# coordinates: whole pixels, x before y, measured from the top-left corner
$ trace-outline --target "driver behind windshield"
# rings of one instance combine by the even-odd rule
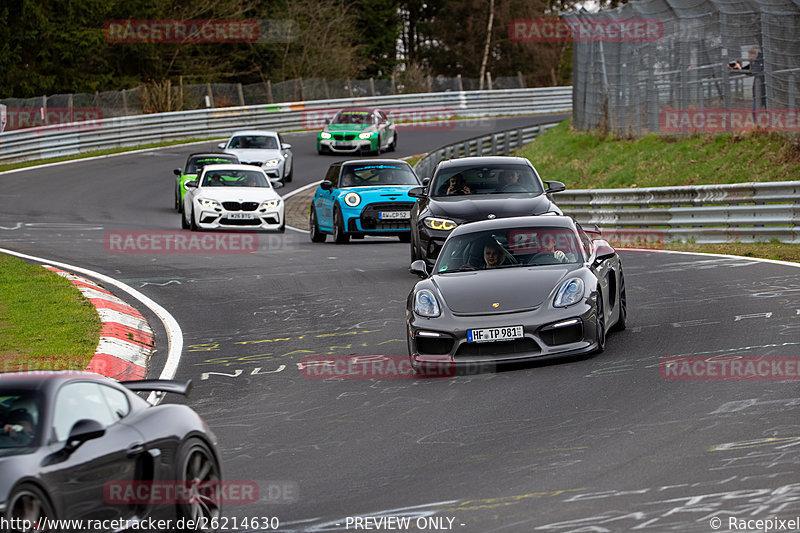
[[[2,435],[17,445],[27,445],[34,439],[34,425],[32,416],[25,408],[17,408],[10,411],[5,423],[2,427]]]
[[[494,240],[490,240],[483,246],[483,254],[485,266],[486,269],[496,268],[505,264],[507,259],[506,254],[501,245]]]

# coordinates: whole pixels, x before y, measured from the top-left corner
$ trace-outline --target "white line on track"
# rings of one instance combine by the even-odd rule
[[[167,360],[159,379],[173,379],[177,371],[183,347],[183,336],[182,331],[178,323],[172,315],[160,305],[140,292],[126,284],[103,274],[84,268],[29,255],[6,249],[0,247],[0,253],[4,253],[21,258],[62,268],[71,272],[82,274],[116,287],[134,297],[151,310],[161,321],[166,331],[168,340],[168,351]],[[159,403],[162,397],[153,392],[149,395],[148,400],[153,405]]]
[[[318,180],[320,181],[313,182],[288,193],[282,197],[284,202],[295,195],[314,187],[318,186],[322,180]],[[298,232],[308,234],[310,231],[286,225],[286,228]]]

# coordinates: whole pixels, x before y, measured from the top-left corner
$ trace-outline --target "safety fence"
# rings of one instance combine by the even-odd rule
[[[230,135],[234,130],[255,128],[282,131],[322,129],[325,118],[331,117],[336,110],[351,106],[378,107],[390,113],[390,118],[398,122],[452,121],[458,118],[557,113],[571,111],[571,87],[430,93],[322,100],[265,105],[208,109],[89,120],[0,133],[0,162],[31,160],[74,155],[91,151],[191,139],[205,139]]]
[[[552,196],[564,213],[586,226],[597,225],[612,243],[633,246],[652,247],[671,241],[706,243],[737,242],[764,242],[775,240],[785,243],[800,243],[800,181],[619,189],[570,189]],[[460,157],[486,155],[507,155],[557,124],[551,123],[488,134],[438,148],[427,154],[416,163],[415,170],[421,178],[430,178],[440,161]]]

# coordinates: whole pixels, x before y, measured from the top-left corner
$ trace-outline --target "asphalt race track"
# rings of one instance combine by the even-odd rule
[[[629,310],[629,329],[609,336],[606,353],[586,359],[441,379],[312,379],[297,367],[304,357],[326,355],[406,355],[403,304],[416,278],[408,273],[409,248],[395,239],[366,239],[342,246],[310,243],[307,234],[288,230],[284,235],[258,235],[260,251],[246,254],[123,254],[105,249],[103,236],[112,231],[180,231],[179,215],[172,210],[173,168],[182,165],[186,154],[215,146],[211,142],[0,175],[0,247],[91,268],[130,284],[169,310],[184,329],[184,351],[177,378],[193,378],[196,387],[188,401],[219,436],[225,480],[257,481],[262,489],[259,503],[226,506],[225,515],[238,517],[277,516],[283,531],[343,531],[349,517],[408,516],[425,531],[448,529],[465,533],[603,531],[710,532],[716,516],[728,532],[728,519],[790,519],[800,514],[800,380],[676,380],[663,378],[658,362],[669,356],[797,357],[800,344],[800,269],[752,260],[651,252],[623,252]],[[546,121],[547,117],[528,117],[461,124],[450,130],[401,130],[397,156],[414,154],[479,133]],[[295,180],[285,192],[319,179],[335,157],[315,155],[312,133],[287,135],[296,156]],[[166,350],[160,322],[150,317],[160,341],[150,374],[158,377]]]

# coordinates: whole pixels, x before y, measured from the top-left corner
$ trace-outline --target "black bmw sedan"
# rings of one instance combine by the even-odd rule
[[[565,190],[565,185],[557,181],[542,181],[533,165],[526,158],[494,156],[490,157],[470,157],[444,161],[438,165],[431,179],[425,186],[409,190],[409,195],[418,199],[411,212],[411,261],[423,259],[429,267],[433,265],[444,242],[453,229],[463,223],[488,219],[547,214],[562,215],[561,211],[552,200],[551,194]]]

